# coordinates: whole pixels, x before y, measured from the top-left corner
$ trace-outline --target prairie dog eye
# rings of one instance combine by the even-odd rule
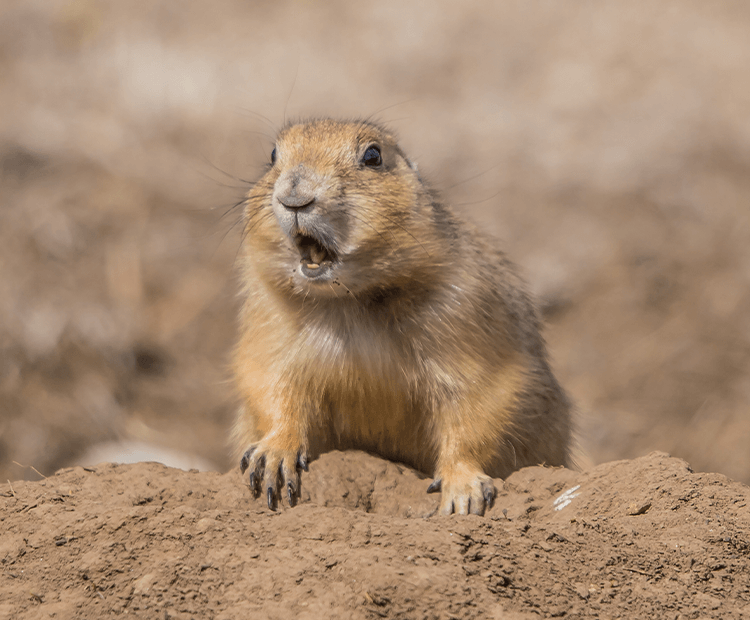
[[[380,166],[382,163],[381,151],[379,146],[375,145],[370,145],[366,150],[362,158],[362,163],[366,166],[373,167]]]
[[[274,165],[276,161],[276,148],[274,147],[271,153],[271,164]]]

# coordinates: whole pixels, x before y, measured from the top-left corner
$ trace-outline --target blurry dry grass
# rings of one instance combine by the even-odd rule
[[[550,325],[547,332],[559,374],[581,409],[582,446],[592,461],[635,456],[657,447],[688,459],[694,465],[750,482],[750,157],[750,6],[740,0],[648,2],[382,2],[364,7],[349,2],[128,2],[7,0],[0,16],[0,479],[24,477],[14,460],[50,473],[94,442],[123,436],[190,450],[229,468],[224,439],[233,410],[224,367],[234,334],[233,258],[239,241],[221,207],[241,196],[243,183],[214,169],[245,179],[257,177],[282,118],[316,114],[379,117],[398,130],[406,149],[449,198],[498,234],[542,298]]]

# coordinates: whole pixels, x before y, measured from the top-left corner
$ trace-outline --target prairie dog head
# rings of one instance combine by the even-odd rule
[[[287,126],[278,135],[267,172],[249,192],[246,211],[246,268],[253,269],[275,287],[293,294],[317,297],[341,297],[407,285],[430,257],[424,240],[435,237],[430,232],[434,226],[430,198],[413,165],[407,159],[390,133],[371,122],[343,122],[325,119]]]

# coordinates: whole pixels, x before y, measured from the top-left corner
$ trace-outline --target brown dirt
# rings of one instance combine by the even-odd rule
[[[435,509],[438,499],[425,493],[429,481],[407,468],[362,453],[352,452],[323,455],[303,478],[303,503],[272,513],[250,495],[237,470],[225,474],[186,472],[151,463],[68,468],[43,481],[6,484],[0,499],[0,617],[25,618],[119,617],[128,618],[526,618],[750,618],[750,488],[718,474],[694,474],[685,462],[657,452],[636,460],[607,463],[584,473],[563,469],[527,468],[498,483],[501,492],[487,517],[423,517]]]

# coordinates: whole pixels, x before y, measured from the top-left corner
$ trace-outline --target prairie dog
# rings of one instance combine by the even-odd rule
[[[278,135],[267,171],[248,193],[245,208],[245,237],[240,265],[243,304],[233,366],[242,403],[234,433],[243,473],[248,470],[254,495],[263,492],[272,510],[284,489],[292,506],[299,492],[299,470],[322,452],[358,448],[406,464],[436,478],[428,490],[441,492],[440,513],[481,514],[494,498],[493,476],[501,478],[526,465],[568,465],[571,424],[569,402],[550,369],[536,309],[513,265],[498,248],[498,242],[462,220],[425,184],[390,132],[375,123],[321,119],[286,126]]]

